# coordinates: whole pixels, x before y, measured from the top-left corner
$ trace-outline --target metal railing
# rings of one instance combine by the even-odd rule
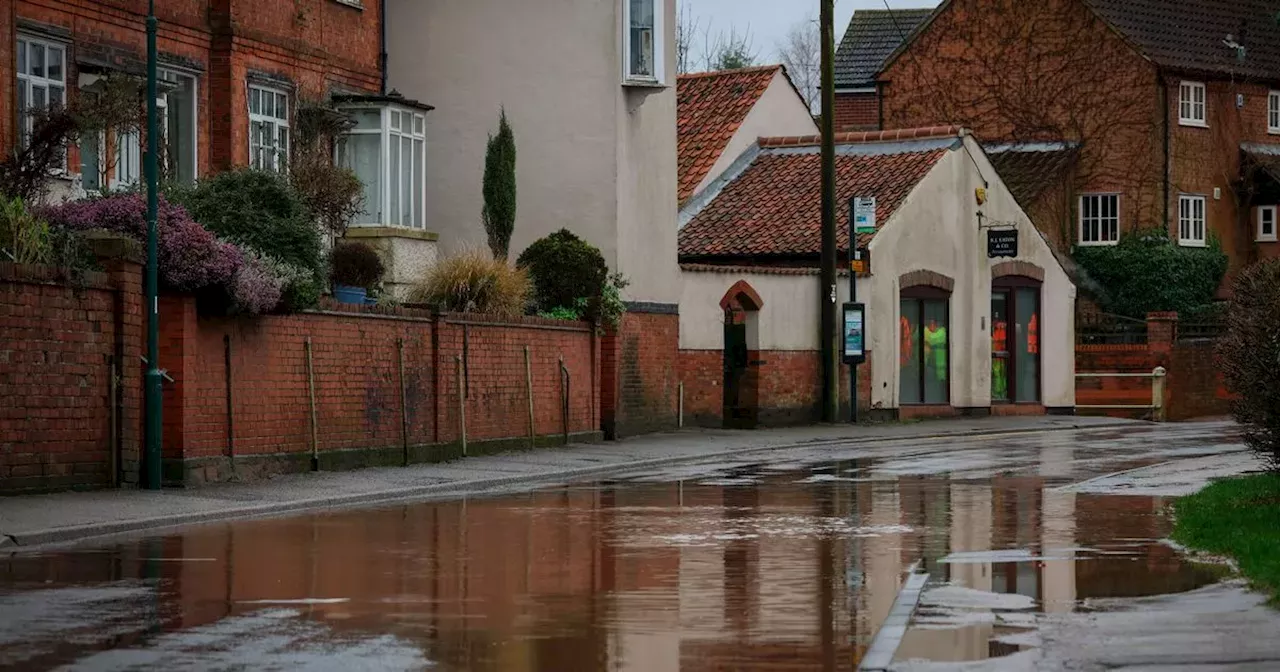
[[[1104,313],[1093,313],[1077,317],[1076,331],[1078,345],[1138,345],[1147,343],[1148,330],[1146,321],[1119,315]]]
[[[1077,405],[1077,410],[1144,410],[1151,411],[1153,420],[1157,422],[1164,422],[1165,418],[1164,400],[1167,372],[1163,367],[1157,367],[1150,373],[1076,373],[1076,379],[1123,378],[1149,378],[1152,382],[1152,402],[1148,405]]]

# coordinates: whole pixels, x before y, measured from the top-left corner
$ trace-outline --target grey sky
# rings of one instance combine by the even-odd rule
[[[777,45],[792,25],[807,18],[816,18],[819,6],[818,0],[677,0],[679,7],[689,6],[694,18],[701,21],[698,37],[700,42],[701,32],[709,22],[714,32],[727,31],[734,27],[740,34],[749,28],[761,63],[777,62]],[[836,38],[838,42],[855,9],[885,9],[885,0],[836,0]],[[937,6],[937,0],[888,0],[888,7],[895,9]],[[699,54],[700,44],[694,43],[693,52]]]

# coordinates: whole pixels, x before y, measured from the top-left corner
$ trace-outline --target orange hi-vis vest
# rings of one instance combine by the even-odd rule
[[[1038,315],[1033,314],[1028,325],[1028,335],[1027,348],[1028,354],[1039,354],[1038,335]]]
[[[908,365],[911,360],[913,352],[913,338],[910,321],[904,315],[900,320],[900,328],[901,332],[900,343],[900,361],[902,365]]]

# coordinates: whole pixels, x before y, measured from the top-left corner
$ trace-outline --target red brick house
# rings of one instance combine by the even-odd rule
[[[1258,258],[1280,255],[1276,219],[1280,193],[1272,173],[1280,156],[1280,36],[1276,26],[1277,4],[1269,0],[1052,0],[1033,3],[1010,0],[948,0],[887,60],[876,77],[886,127],[947,121],[970,127],[984,142],[1076,152],[1070,170],[1055,167],[1065,179],[1061,189],[1047,189],[1024,207],[1059,248],[1115,244],[1122,232],[1161,227],[1183,246],[1204,247],[1216,236],[1235,269]]]
[[[286,164],[293,112],[299,100],[323,98],[336,93],[378,93],[382,88],[381,3],[376,0],[166,0],[157,4],[164,161],[171,175],[184,182],[209,173],[247,164],[278,170]],[[0,81],[5,82],[0,101],[0,152],[9,153],[32,122],[28,108],[69,101],[94,90],[95,83],[112,71],[145,74],[147,0],[0,0],[0,27],[11,47],[0,51]],[[134,183],[141,178],[140,133],[112,133],[96,142],[89,138],[69,150],[66,167],[53,187],[69,188],[78,180],[86,188]]]
[[[835,62],[835,123],[837,132],[883,129],[880,101],[876,78],[886,61],[916,29],[931,16],[933,9],[904,9],[900,10],[860,10],[855,12],[837,50]]]

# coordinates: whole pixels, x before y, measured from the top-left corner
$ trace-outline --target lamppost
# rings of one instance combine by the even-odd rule
[[[146,489],[157,490],[161,487],[161,442],[162,372],[159,367],[158,320],[158,183],[157,28],[154,0],[149,0],[148,14],[146,20],[147,42],[147,78],[146,93],[147,127],[146,131],[147,145],[144,168],[147,185],[147,259],[145,283],[147,322],[147,368],[144,381],[145,415],[143,467],[143,485]]]

